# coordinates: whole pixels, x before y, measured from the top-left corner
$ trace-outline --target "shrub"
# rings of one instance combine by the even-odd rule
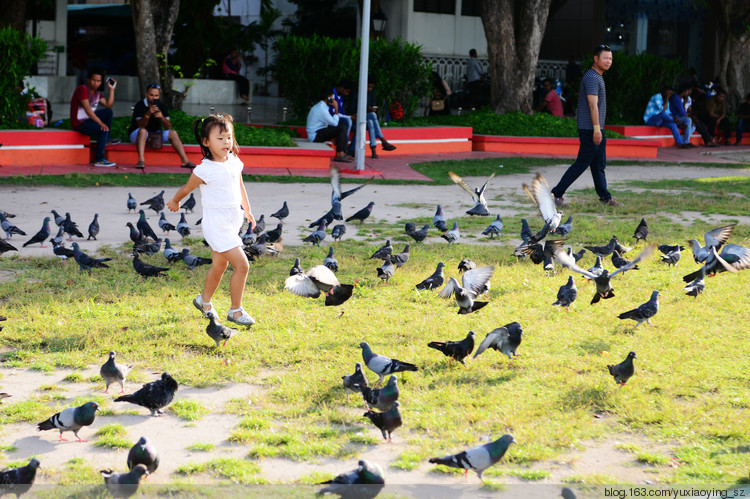
[[[47,44],[44,40],[22,33],[11,28],[0,28],[0,122],[12,122],[21,117],[25,116],[25,110],[28,97],[19,91],[23,86],[23,78],[31,73],[32,66],[42,58],[47,48]]]

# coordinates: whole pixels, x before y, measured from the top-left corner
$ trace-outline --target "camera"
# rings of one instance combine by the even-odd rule
[[[116,85],[116,81],[111,77],[107,79],[107,83],[110,85]]]
[[[159,106],[160,102],[160,100],[158,99],[156,99],[154,100],[152,105]]]

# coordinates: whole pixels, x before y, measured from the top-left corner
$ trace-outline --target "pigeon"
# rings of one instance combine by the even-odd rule
[[[45,217],[41,228],[31,239],[23,244],[23,247],[33,244],[40,243],[42,248],[46,248],[44,241],[49,237],[50,233],[49,223],[50,221],[50,217]]]
[[[405,233],[407,233],[412,232],[416,230],[416,224],[411,222],[406,222],[405,225]]]
[[[639,240],[647,241],[647,237],[649,231],[647,223],[643,217],[640,222],[636,228],[634,232],[633,238],[635,238],[637,243]]]
[[[331,480],[320,483],[326,486],[319,490],[316,495],[320,496],[328,494],[338,495],[342,499],[372,499],[376,497],[383,488],[385,483],[383,471],[378,465],[365,460],[358,461],[358,468],[349,472],[340,474]]]
[[[338,262],[334,255],[334,248],[329,246],[329,251],[327,256],[324,260],[323,265],[328,268],[334,272],[338,272]]]
[[[164,276],[163,272],[170,270],[170,268],[160,267],[145,263],[140,259],[140,255],[138,251],[133,251],[133,267],[137,273],[141,276],[145,278],[154,277],[160,277]]]
[[[331,212],[335,220],[342,220],[343,218],[341,211],[341,201],[347,197],[355,193],[364,187],[375,178],[372,177],[362,184],[355,188],[342,192],[340,184],[340,175],[338,170],[335,166],[331,165],[329,171],[331,187],[332,187],[331,202]]]
[[[40,465],[40,461],[36,458],[32,458],[27,465],[21,467],[5,470],[0,473],[0,496],[7,494],[14,494],[17,499],[22,495],[29,491],[35,480],[37,469]]]
[[[393,431],[402,426],[402,418],[399,409],[399,403],[397,400],[388,411],[380,413],[371,410],[364,413],[363,417],[368,417],[376,427],[381,430],[384,440],[392,443],[391,435]]]
[[[289,211],[288,206],[286,201],[284,201],[282,207],[278,210],[269,216],[279,219],[281,221],[282,221],[287,217],[289,216]]]
[[[105,393],[108,393],[109,386],[113,383],[119,383],[121,386],[121,393],[124,393],[124,383],[128,375],[133,368],[133,365],[124,365],[116,362],[116,355],[115,351],[110,351],[109,353],[108,360],[100,367],[100,375],[104,380],[106,385],[105,389]]]
[[[181,253],[173,248],[169,238],[165,238],[164,242],[165,246],[163,252],[163,254],[167,261],[171,264],[175,263],[181,259]]]
[[[191,192],[189,197],[180,207],[180,208],[185,210],[185,214],[186,213],[188,212],[193,213],[196,205],[196,200],[193,192]]]
[[[64,231],[62,227],[59,227],[57,233],[54,237],[50,239],[50,241],[53,245],[59,245],[63,244],[64,240]]]
[[[285,288],[296,295],[305,297],[316,298],[320,296],[322,291],[325,295],[325,306],[335,306],[340,305],[347,301],[352,295],[354,285],[346,284],[340,284],[334,273],[329,269],[322,265],[318,265],[307,272],[293,275],[287,278],[285,282]]]
[[[573,276],[569,276],[567,283],[559,288],[557,295],[557,300],[551,304],[554,306],[559,306],[564,307],[566,311],[569,311],[569,306],[576,300],[577,296],[577,288],[573,280]]]
[[[396,267],[394,265],[392,261],[392,257],[388,254],[384,259],[383,265],[377,268],[377,274],[380,279],[385,281],[386,284],[388,284],[389,280],[395,272]]]
[[[142,233],[143,237],[148,237],[155,241],[158,238],[148,222],[147,223],[145,212],[141,209],[139,212],[139,219],[136,224],[137,229]]]
[[[456,279],[452,277],[449,279],[448,283],[438,295],[443,298],[449,298],[455,294],[455,299],[459,306],[458,314],[469,314],[486,306],[488,302],[475,301],[476,297],[484,291],[485,286],[488,282],[494,271],[494,266],[487,266],[464,272],[462,276],[462,285],[459,285]]]
[[[439,231],[444,232],[448,230],[445,219],[443,215],[441,205],[437,205],[436,213],[433,217],[432,222],[434,227],[436,227]]]
[[[186,220],[185,213],[181,213],[180,217],[181,217],[176,227],[177,232],[181,235],[183,239],[191,234],[190,230],[189,225]]]
[[[300,274],[304,274],[304,271],[301,266],[299,257],[298,259],[297,257],[294,264],[290,270],[289,275],[290,276],[298,275]]]
[[[617,242],[616,236],[612,236],[608,244],[604,246],[584,246],[584,248],[590,251],[595,255],[603,258],[611,254],[615,251]]]
[[[587,270],[588,272],[596,277],[596,276],[600,276],[603,272],[604,270],[603,266],[602,257],[598,256],[597,257],[594,265],[588,269]]]
[[[349,217],[345,219],[345,222],[349,222],[353,220],[359,220],[362,225],[365,219],[367,219],[371,214],[374,206],[374,202],[370,201],[367,206],[359,210]]]
[[[1,214],[7,218],[14,218],[17,216],[14,214],[12,214],[8,212],[1,209],[0,210],[0,214]],[[1,144],[0,144],[1,147],[3,145]]]
[[[336,216],[332,207],[331,209],[322,216],[308,225],[309,229],[317,226],[324,222],[328,225],[332,224],[336,220]]]
[[[357,384],[355,387],[360,390],[364,400],[370,410],[375,409],[384,412],[390,409],[399,397],[399,391],[397,383],[397,377],[392,374],[384,387],[379,389]]]
[[[421,282],[416,285],[416,290],[430,290],[435,289],[441,286],[444,282],[443,269],[445,265],[442,261],[437,264],[436,270],[428,277]]]
[[[63,222],[62,227],[65,233],[69,234],[69,240],[72,240],[73,236],[83,238],[83,234],[80,231],[77,224],[73,221],[72,221],[70,213],[66,212],[65,220]]]
[[[126,224],[129,228],[129,234],[130,240],[134,243],[142,243],[146,241],[146,239],[143,235],[140,230],[138,230],[132,223],[128,222]]]
[[[55,223],[58,227],[62,227],[64,220],[65,222],[65,217],[61,216],[57,211],[53,209],[51,212],[53,214]]]
[[[95,259],[82,252],[75,241],[72,245],[74,253],[73,257],[79,265],[79,271],[86,270],[90,271],[94,268],[109,268],[109,266],[102,262],[111,261],[111,258],[107,258]]]
[[[171,231],[176,229],[176,227],[171,223],[167,221],[166,217],[164,212],[162,211],[160,215],[160,218],[158,222],[158,226],[160,227],[163,232],[167,232],[168,233]]]
[[[505,454],[512,443],[516,443],[513,436],[509,434],[505,434],[497,440],[486,444],[477,446],[456,454],[442,457],[429,458],[429,463],[438,464],[465,470],[464,476],[467,475],[470,469],[477,473],[478,478],[482,481],[482,475],[485,470],[500,461]]]
[[[633,359],[637,359],[635,352],[631,351],[623,362],[615,365],[606,365],[610,374],[619,385],[624,386],[629,379],[634,373],[634,368]]]
[[[430,225],[426,224],[420,229],[416,230],[407,231],[406,234],[417,242],[423,242],[426,238],[428,236],[429,226]]]
[[[275,229],[266,232],[268,241],[270,243],[275,243],[281,241],[281,237],[283,228],[283,223],[278,223]]]
[[[51,239],[53,246],[53,254],[59,257],[62,261],[66,261],[69,258],[74,258],[75,252],[71,249],[65,247],[63,243],[57,244]],[[0,240],[0,245],[2,244],[2,240]]]
[[[153,255],[157,253],[161,250],[162,239],[158,239],[153,242],[149,242],[145,239],[141,241],[134,243],[133,248],[134,252],[140,253],[144,253],[148,255]]]
[[[619,319],[631,319],[637,321],[636,328],[644,322],[651,326],[655,326],[650,322],[650,318],[654,317],[658,311],[659,307],[659,300],[658,302],[659,291],[656,290],[652,292],[649,301],[641,305],[636,308],[620,314],[618,316]]]
[[[8,221],[4,215],[0,214],[0,226],[6,234],[6,239],[10,239],[14,234],[21,235],[25,236],[27,234],[12,223]]]
[[[572,222],[573,224],[573,217],[571,214],[564,223],[560,223],[554,232],[561,237],[565,237],[569,235],[572,231],[573,227]]]
[[[392,255],[393,249],[390,239],[388,239],[385,244],[376,251],[369,259],[383,259],[388,256]]]
[[[137,202],[135,198],[133,197],[131,193],[128,193],[128,198],[126,206],[127,206],[128,212],[129,214],[131,210],[134,212],[137,210]]]
[[[247,229],[245,233],[240,236],[242,240],[244,245],[248,245],[253,244],[256,242],[258,235],[254,231],[252,225],[249,224]]]
[[[705,290],[705,271],[702,271],[698,277],[694,280],[689,283],[685,286],[684,290],[688,296],[692,296],[695,298]]]
[[[457,220],[455,221],[452,229],[448,231],[440,236],[445,239],[451,245],[456,242],[460,239],[460,233]]]
[[[140,464],[145,466],[150,474],[151,473],[155,472],[159,465],[159,458],[158,453],[148,438],[143,435],[134,446],[130,450],[127,459],[127,465],[129,470],[133,470],[134,467]]]
[[[633,248],[622,245],[619,241],[616,241],[614,250],[619,251],[617,252],[623,255],[627,253],[633,249]]]
[[[573,253],[572,248],[568,246],[567,251],[568,255],[573,258],[575,262],[577,262],[583,257],[587,250],[583,247],[579,252]]]
[[[514,356],[519,356],[516,352],[522,341],[523,331],[520,322],[513,322],[505,325],[490,332],[481,343],[473,357],[476,358],[488,348],[492,348],[506,355],[510,360]]]
[[[503,222],[499,213],[496,218],[481,234],[484,235],[489,235],[492,240],[495,235],[500,235],[503,228]]]
[[[522,218],[521,220],[522,226],[520,234],[521,240],[522,238],[523,243],[529,243],[534,236],[526,219]]]
[[[331,234],[334,241],[340,241],[345,233],[346,233],[346,226],[342,224],[338,224],[333,227],[332,232]]]
[[[668,264],[668,267],[674,266],[678,263],[681,258],[681,250],[685,247],[677,245],[675,249],[661,256],[663,262]]]
[[[0,255],[1,255],[6,252],[13,251],[18,251],[17,248],[12,245],[3,239],[0,239]]]
[[[114,399],[114,402],[127,402],[142,406],[150,410],[153,417],[161,416],[163,413],[162,409],[171,403],[178,388],[178,383],[168,373],[164,372],[159,380],[144,384],[138,391],[128,395],[124,395]]]
[[[266,245],[267,241],[267,234],[265,233],[261,234],[256,243],[248,244],[244,245],[243,249],[249,261],[254,261],[260,257],[265,255],[269,251]]]
[[[405,264],[409,260],[410,256],[410,248],[409,244],[406,244],[403,251],[397,254],[391,255],[390,260],[398,269]]]
[[[701,247],[697,240],[693,239],[688,240],[688,244],[690,244],[692,249],[694,259],[696,264],[704,263],[709,257],[711,253],[711,247],[715,247],[718,251],[729,239],[736,225],[737,224],[731,224],[729,225],[713,229],[706,232],[704,236],[705,246]]]
[[[325,239],[327,234],[325,228],[326,230],[326,223],[324,220],[313,233],[301,240],[304,242],[310,242],[312,245],[319,246],[321,242]]]
[[[100,472],[104,479],[108,491],[114,498],[128,498],[134,495],[137,491],[141,480],[144,475],[148,476],[148,471],[146,466],[142,464],[137,464],[132,470],[127,473],[114,473],[111,469],[101,470]]]
[[[95,241],[97,236],[100,230],[100,226],[98,220],[98,214],[95,214],[93,219],[91,223],[89,224],[88,229],[88,236],[87,240],[94,239]]]
[[[561,497],[564,499],[577,499],[577,497],[574,491],[568,487],[564,487],[561,491]]]
[[[157,213],[163,210],[165,206],[165,202],[163,196],[165,191],[163,189],[159,194],[145,201],[140,203],[140,205],[148,205],[148,207]]]
[[[418,371],[418,367],[413,364],[404,362],[397,359],[392,359],[372,352],[371,348],[367,342],[361,342],[359,346],[362,350],[362,354],[365,365],[372,371],[379,376],[378,384],[382,383],[385,376],[398,372],[409,371]]]
[[[683,277],[684,282],[693,281],[701,275],[712,275],[726,271],[734,273],[746,269],[750,267],[750,249],[739,245],[731,244],[726,244],[722,248],[719,254],[714,246],[711,249],[711,254],[706,260],[702,268]]]
[[[258,235],[265,231],[266,225],[266,224],[263,213],[259,218],[255,220],[255,225],[251,228],[251,224],[248,225],[248,230],[252,229],[252,233]]]
[[[549,231],[554,233],[560,223],[562,216],[562,212],[556,210],[555,206],[554,197],[545,178],[538,172],[531,184],[530,188],[526,183],[522,184],[523,188],[526,193],[535,204],[544,222],[549,225]]]
[[[459,263],[457,268],[460,274],[469,270],[473,270],[476,269],[476,264],[472,260],[465,258],[459,262]]]
[[[59,437],[60,441],[65,441],[61,434],[66,431],[73,431],[79,442],[86,442],[79,437],[78,433],[81,428],[85,426],[89,426],[94,422],[99,406],[96,402],[90,401],[78,407],[67,408],[62,411],[55,414],[48,419],[38,424],[38,431],[57,429],[60,431]]]
[[[190,254],[188,248],[185,248],[181,251],[180,256],[183,262],[188,266],[191,271],[195,269],[197,266],[206,265],[213,263],[211,258],[205,258],[197,256]]]
[[[468,335],[463,340],[457,341],[449,341],[443,342],[437,341],[429,342],[427,346],[441,352],[446,356],[461,363],[465,366],[466,365],[464,359],[471,354],[474,348],[475,331],[469,331]]]
[[[487,202],[484,193],[488,184],[496,174],[493,172],[481,187],[472,189],[462,178],[450,170],[448,174],[452,181],[471,195],[475,205],[472,209],[467,211],[466,213],[473,216],[489,216],[490,214],[487,208]]]
[[[618,269],[627,265],[630,263],[627,259],[623,258],[617,250],[612,251],[612,263],[614,267]],[[636,265],[634,265],[628,269],[631,270],[639,270],[639,267]]]
[[[235,334],[239,333],[239,331],[228,327],[216,322],[216,319],[212,313],[208,313],[207,316],[209,320],[209,323],[206,328],[206,332],[210,338],[214,340],[218,349],[221,341],[223,340],[223,346],[226,346],[227,341]]]
[[[667,254],[678,249],[681,251],[685,251],[685,247],[680,245],[669,245],[663,244],[658,246],[658,250],[662,253],[666,255]]]
[[[353,374],[342,376],[343,386],[345,390],[347,401],[349,401],[349,392],[359,393],[362,387],[368,387],[369,385],[362,369],[362,364],[358,362],[355,365],[355,371]]]

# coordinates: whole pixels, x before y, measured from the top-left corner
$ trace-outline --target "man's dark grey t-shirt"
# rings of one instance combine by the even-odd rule
[[[598,95],[599,125],[603,128],[605,124],[606,108],[606,94],[605,83],[602,76],[598,72],[593,69],[589,69],[584,75],[581,82],[579,92],[577,114],[577,128],[585,130],[594,130],[588,103],[587,95]]]

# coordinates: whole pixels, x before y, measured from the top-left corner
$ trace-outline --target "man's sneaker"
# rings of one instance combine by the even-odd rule
[[[566,204],[563,197],[555,197],[555,204],[557,208],[562,208],[566,206]]]
[[[93,166],[100,167],[112,167],[117,166],[115,162],[108,161],[107,159],[101,159],[103,160],[96,161]]]
[[[119,138],[109,138],[108,143],[115,145],[119,144],[123,141]]]
[[[610,200],[601,200],[601,203],[608,206],[621,207],[624,205],[613,198],[608,199]]]

